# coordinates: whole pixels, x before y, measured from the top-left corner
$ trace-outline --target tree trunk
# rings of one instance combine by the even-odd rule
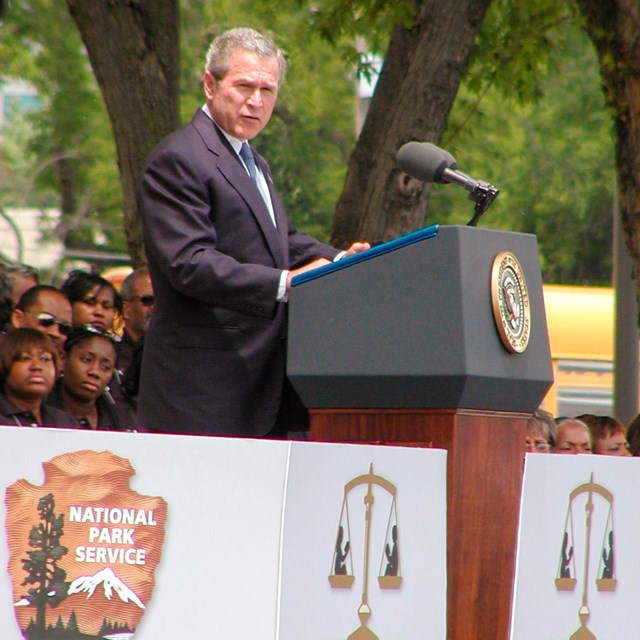
[[[403,143],[413,140],[438,142],[443,132],[473,45],[491,0],[423,0],[417,3],[416,21],[410,29],[398,24],[393,30],[382,71],[361,133],[349,163],[345,187],[337,207],[332,230],[332,243],[340,247],[348,246],[353,240],[364,239],[376,244],[419,228],[424,224],[429,190],[427,185],[406,175],[396,164],[396,153]]]
[[[620,199],[620,213],[632,265],[632,276],[636,283],[640,282],[640,171],[640,86],[640,6],[637,0],[578,0],[578,4],[587,24],[587,31],[597,50],[605,94],[613,112],[616,135],[616,161]]]
[[[145,262],[140,219],[137,210],[135,191],[145,159],[154,146],[166,135],[179,126],[179,29],[178,0],[66,0],[70,12],[78,27],[108,111],[114,135],[123,192],[125,230],[129,252],[133,265],[138,266]]]

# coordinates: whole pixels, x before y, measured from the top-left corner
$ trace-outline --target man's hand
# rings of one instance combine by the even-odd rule
[[[312,261],[294,270],[290,271],[287,277],[286,288],[287,292],[290,291],[291,283],[292,278],[300,274],[320,267],[325,265],[330,264],[330,261],[324,258],[319,258]]]
[[[343,257],[348,257],[367,250],[371,248],[370,243],[366,242],[354,242],[346,251]]]
[[[325,265],[330,264],[330,261],[324,258],[319,258],[294,270],[290,271],[287,277],[286,287],[286,291],[290,292],[292,278],[299,274],[312,270]],[[346,250],[342,258],[354,255],[363,251],[370,249],[370,243],[366,242],[355,242]]]

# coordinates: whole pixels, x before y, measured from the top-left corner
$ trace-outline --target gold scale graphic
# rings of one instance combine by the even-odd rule
[[[332,588],[345,589],[351,588],[355,580],[353,568],[352,540],[348,504],[348,495],[355,488],[363,485],[367,485],[367,492],[364,498],[364,551],[361,604],[358,609],[360,625],[353,633],[348,636],[348,640],[378,640],[378,636],[367,627],[367,622],[372,612],[368,602],[368,586],[370,555],[370,542],[374,500],[373,487],[377,486],[388,492],[392,498],[378,577],[378,584],[381,589],[398,589],[403,581],[400,570],[397,513],[396,508],[396,488],[391,482],[373,473],[373,465],[370,465],[369,473],[356,477],[345,485],[341,512],[329,579]]]
[[[588,601],[590,556],[593,531],[594,494],[601,496],[609,506],[600,551],[600,558],[595,583],[598,591],[614,591],[617,583],[614,570],[613,494],[604,487],[594,482],[592,473],[589,482],[579,486],[570,493],[557,576],[555,580],[556,589],[560,591],[574,591],[577,585],[576,560],[574,552],[573,506],[581,496],[586,494],[585,515],[585,539],[582,584],[582,599],[578,614],[581,626],[570,636],[570,640],[596,640],[596,637],[586,624],[590,614]]]

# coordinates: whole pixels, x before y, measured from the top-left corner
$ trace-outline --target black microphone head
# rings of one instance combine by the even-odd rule
[[[413,177],[426,182],[444,182],[442,179],[442,174],[445,169],[456,169],[457,165],[455,160],[451,154],[431,143],[413,141],[405,144],[400,148],[397,154],[397,161],[402,170]]]

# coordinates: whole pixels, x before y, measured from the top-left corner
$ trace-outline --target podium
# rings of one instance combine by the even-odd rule
[[[449,640],[507,640],[508,635],[527,418],[540,404],[553,379],[536,236],[461,226],[435,226],[295,278],[289,304],[288,377],[311,412],[311,437],[317,441],[363,442],[444,448],[448,451],[447,615]]]

